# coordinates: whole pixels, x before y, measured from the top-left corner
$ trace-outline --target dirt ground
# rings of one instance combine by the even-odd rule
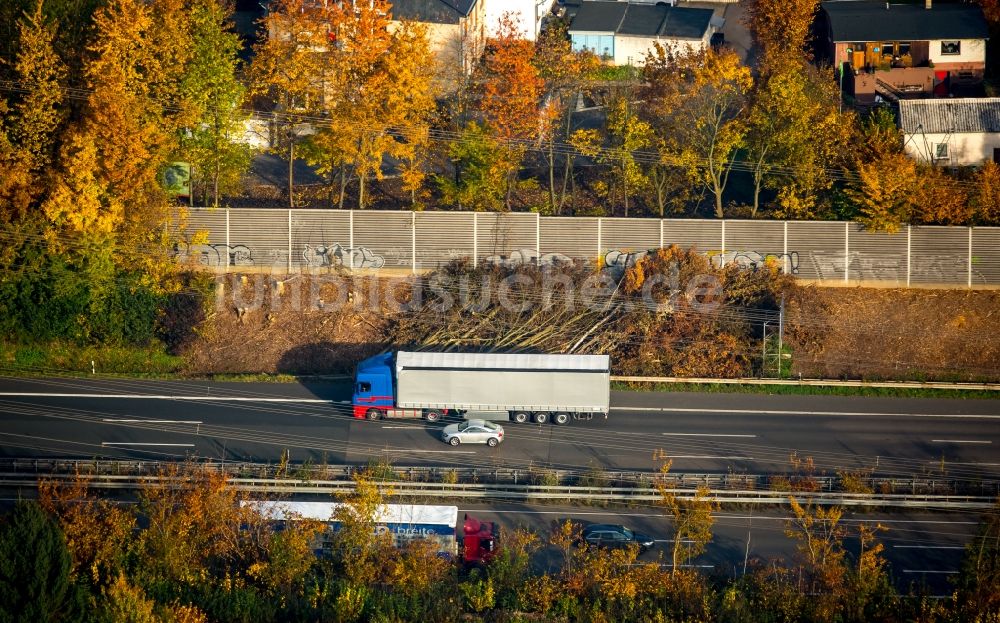
[[[940,380],[1000,380],[1000,292],[988,291],[844,288],[821,288],[810,286],[799,288],[788,300],[784,344],[792,356],[792,373],[801,377]],[[264,274],[228,280],[211,313],[181,351],[190,374],[245,373],[350,374],[357,361],[386,347],[394,312],[384,304],[373,305],[370,301],[378,299],[371,283],[332,278],[321,282],[302,275],[282,282]]]
[[[1000,291],[990,291],[847,288],[827,288],[805,287],[788,304],[786,341],[793,353],[793,373],[804,377],[975,381],[1000,380]]]

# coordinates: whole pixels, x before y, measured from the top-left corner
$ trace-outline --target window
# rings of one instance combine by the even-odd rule
[[[948,160],[949,156],[948,143],[936,143],[934,150],[935,156],[935,160]]]
[[[961,54],[961,41],[941,41],[941,55],[957,55]]]
[[[588,50],[606,59],[614,58],[614,35],[571,34],[572,47],[574,51]]]
[[[898,53],[900,56],[909,55],[911,46],[910,42],[900,42],[899,45]]]
[[[371,382],[359,382],[357,385],[357,391],[359,394],[370,393],[371,391]]]

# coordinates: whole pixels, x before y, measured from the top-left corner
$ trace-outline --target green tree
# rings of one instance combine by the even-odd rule
[[[68,604],[66,599],[70,593],[70,558],[64,537],[57,524],[34,502],[21,501],[0,526],[0,621],[32,623],[60,620]]]
[[[449,145],[448,155],[455,168],[455,178],[437,177],[445,202],[476,210],[498,210],[502,208],[505,188],[505,171],[496,165],[496,152],[498,148],[495,138],[488,134],[482,126],[474,122],[470,122],[459,139]]]
[[[190,61],[182,79],[182,95],[194,108],[194,119],[187,131],[182,133],[180,155],[191,163],[194,177],[201,178],[206,204],[211,196],[211,205],[218,206],[220,194],[234,190],[250,165],[251,153],[249,148],[235,139],[243,132],[247,115],[241,108],[246,90],[236,76],[241,44],[238,35],[231,31],[230,16],[226,5],[217,0],[190,0],[190,25],[193,47]]]

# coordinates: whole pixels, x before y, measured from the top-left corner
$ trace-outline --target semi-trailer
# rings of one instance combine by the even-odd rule
[[[478,565],[489,561],[497,551],[501,528],[494,522],[481,521],[465,513],[460,529],[458,525],[459,510],[456,506],[393,504],[383,504],[377,508],[373,518],[375,533],[388,535],[395,547],[402,548],[410,541],[418,539],[434,543],[440,556],[451,558],[459,557],[466,565]],[[265,518],[281,522],[307,519],[319,521],[329,528],[316,543],[315,552],[320,555],[328,553],[332,544],[329,537],[340,528],[336,518],[336,512],[343,504],[332,502],[257,501],[244,501],[242,505],[252,507]]]
[[[399,351],[379,354],[363,361],[357,366],[352,401],[355,418],[423,418],[432,423],[446,416],[458,416],[526,422],[566,424],[572,419],[591,419],[595,414],[607,417],[610,398],[610,359],[605,355],[426,352]]]

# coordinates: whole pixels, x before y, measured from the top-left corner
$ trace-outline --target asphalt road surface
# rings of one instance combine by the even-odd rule
[[[649,470],[658,465],[657,455],[673,460],[673,472],[787,472],[790,454],[813,458],[819,471],[831,473],[839,469],[875,468],[879,475],[910,476],[943,472],[953,478],[1000,478],[1000,402],[993,400],[895,399],[852,397],[634,392],[613,393],[610,417],[563,426],[509,423],[505,441],[497,448],[445,445],[438,439],[439,426],[416,420],[364,421],[350,417],[349,383],[259,384],[58,378],[54,379],[0,379],[0,457],[172,459],[190,456],[231,460],[274,461],[287,449],[291,459],[363,464],[373,457],[390,458],[397,466],[426,464],[486,467],[548,466],[572,470]],[[882,536],[898,587],[923,586],[930,595],[950,594],[949,578],[957,572],[963,548],[975,531],[979,513],[955,512],[929,514],[901,513],[848,515],[845,523],[854,529],[859,521],[878,522],[890,529]],[[793,558],[795,544],[784,535],[784,516],[780,511],[719,513],[712,547],[691,564],[726,575],[741,574],[744,559]],[[654,507],[613,510],[497,503],[465,505],[461,508],[483,519],[495,519],[509,527],[524,525],[546,534],[553,520],[570,517],[583,522],[623,523],[670,545],[670,526]],[[541,565],[555,565],[557,553],[549,549],[541,553]],[[657,550],[644,555],[643,560],[657,560]]]
[[[902,591],[915,590],[934,596],[949,596],[953,590],[950,581],[958,573],[965,546],[976,532],[978,515],[959,513],[904,513],[856,515],[848,512],[841,521],[849,536],[845,540],[846,548],[856,555],[858,547],[856,536],[859,524],[880,525],[885,529],[879,535],[894,583]],[[780,511],[755,512],[743,511],[716,512],[712,541],[703,555],[685,563],[704,572],[734,578],[744,574],[744,563],[751,564],[755,560],[790,565],[796,560],[796,541],[785,534],[788,515]],[[601,523],[621,524],[655,538],[658,543],[654,549],[640,556],[640,562],[658,562],[669,566],[672,541],[670,524],[656,508],[616,510],[612,511],[595,508],[514,505],[510,504],[461,505],[459,516],[468,513],[481,520],[496,521],[507,530],[518,527],[529,529],[546,541],[554,525],[568,519],[580,524]],[[561,565],[562,554],[553,546],[545,546],[535,560],[540,568],[555,570]]]
[[[0,457],[122,458],[167,459],[189,456],[230,460],[274,461],[287,449],[291,459],[361,464],[374,457],[389,458],[395,465],[438,465],[524,468],[542,466],[570,470],[650,470],[669,458],[675,472],[712,472],[763,473],[789,470],[789,456],[811,457],[820,473],[873,467],[878,475],[908,477],[942,473],[952,478],[1000,478],[1000,401],[652,392],[613,392],[611,416],[562,426],[506,423],[506,439],[498,448],[464,445],[453,449],[439,441],[440,425],[405,419],[369,422],[351,417],[348,382],[313,384],[254,384],[60,378],[62,379],[0,379]]]

